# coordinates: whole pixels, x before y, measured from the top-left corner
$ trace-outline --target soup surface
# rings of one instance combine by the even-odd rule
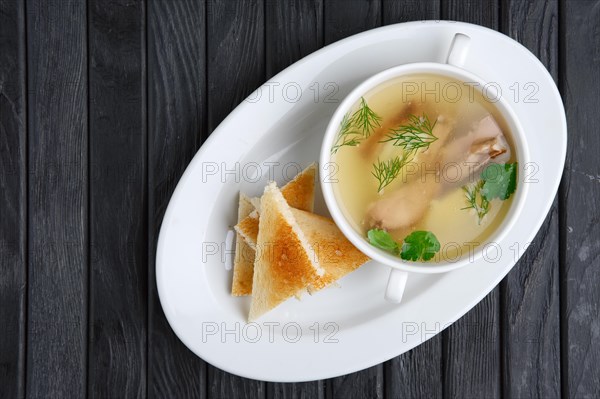
[[[516,189],[516,158],[509,131],[494,103],[473,86],[441,75],[408,75],[385,83],[365,95],[343,119],[332,150],[332,159],[337,165],[335,195],[349,222],[372,244],[408,260],[455,261],[486,241],[501,223],[511,205],[511,195]]]

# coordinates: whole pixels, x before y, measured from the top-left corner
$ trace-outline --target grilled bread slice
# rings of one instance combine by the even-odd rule
[[[333,283],[349,273],[355,270],[370,259],[357,249],[343,234],[332,219],[297,209],[291,209],[293,215],[296,222],[306,238],[315,254],[321,267],[325,270],[325,274],[309,284],[308,291],[312,293]]]
[[[253,210],[250,214],[239,222],[234,228],[239,236],[240,235],[245,243],[254,250],[256,250],[256,244],[259,228],[259,218],[257,210]]]
[[[318,281],[313,282],[309,287],[310,294],[329,285],[367,262],[370,259],[350,243],[335,224],[332,219],[304,211],[291,208],[292,212],[297,222],[317,256],[320,264],[325,271],[325,275]],[[255,249],[259,223],[257,218],[249,217],[239,224],[238,230],[248,245]],[[258,216],[253,212],[250,216]]]
[[[314,208],[315,184],[316,170],[316,164],[312,163],[289,182],[281,188],[281,192],[290,207],[304,210],[309,212],[313,212]]]
[[[288,203],[291,207],[311,212],[313,212],[314,204],[315,188],[316,164],[312,163],[281,188],[280,190]],[[260,202],[260,198],[254,196],[250,201],[259,214],[261,209]]]
[[[316,172],[316,166],[314,163],[310,165],[282,188],[281,192],[290,207],[310,212],[312,212],[314,207],[315,180]],[[235,229],[246,241],[250,246],[254,248],[256,244],[256,239],[258,232],[258,212],[260,212],[260,200],[257,198],[250,198],[250,201],[257,210],[249,214],[236,225]]]
[[[253,266],[255,258],[255,249],[250,246],[242,237],[240,233],[236,233],[236,241],[234,263],[232,287],[231,291],[233,296],[239,296],[250,295],[252,291]],[[238,221],[242,220],[255,210],[248,197],[244,194],[240,192],[238,210]]]
[[[281,191],[285,199],[291,206],[312,212],[314,203],[316,166],[314,163],[310,165],[282,188]],[[256,250],[256,243],[259,222],[258,211],[260,207],[260,198],[249,198],[245,196],[244,203],[246,212],[242,218],[238,218],[238,224],[235,226],[237,243],[242,238],[246,245],[238,246],[236,243],[236,260],[238,255],[243,253],[248,260],[252,257],[253,262],[252,251]],[[232,288],[232,295],[236,296],[249,295],[252,293],[253,263],[249,265],[243,260],[238,263],[234,262],[234,270]],[[244,287],[244,289],[233,289],[236,287]],[[243,199],[240,196],[240,207]],[[242,214],[238,210],[238,217]],[[239,267],[241,271],[235,271]]]
[[[275,183],[269,183],[261,199],[261,212],[256,246],[257,250],[254,267],[252,294],[252,300],[248,320],[252,321],[256,319],[307,287],[313,282],[318,280],[324,273],[312,251],[307,239],[294,218],[293,212]]]

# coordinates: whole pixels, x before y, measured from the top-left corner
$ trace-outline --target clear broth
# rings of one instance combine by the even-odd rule
[[[427,168],[427,151],[440,151],[469,131],[475,121],[483,115],[491,114],[501,129],[510,149],[510,162],[515,162],[515,152],[510,132],[502,116],[491,100],[486,98],[479,90],[460,81],[440,75],[423,74],[405,76],[385,83],[363,96],[370,108],[381,117],[381,128],[375,129],[370,138],[357,146],[341,147],[332,158],[338,165],[334,190],[337,200],[346,216],[356,230],[365,237],[368,230],[374,226],[368,220],[368,209],[371,204],[404,184],[413,184],[414,189],[418,190],[437,176],[442,182],[454,180],[452,169],[438,163],[433,170]],[[481,244],[486,242],[503,221],[512,202],[512,197],[504,201],[495,199],[490,202],[490,210],[480,223],[474,209],[463,209],[468,205],[462,186],[444,183],[446,188],[432,199],[424,215],[408,227],[388,230],[399,244],[411,231],[424,230],[434,232],[442,247],[433,261],[456,261]],[[413,161],[420,166],[414,177],[405,171],[381,192],[377,192],[379,184],[372,174],[373,164],[377,159],[386,160],[396,155],[394,147],[389,144],[383,144],[370,139],[395,126],[408,114],[421,115],[424,113],[439,124],[448,123],[449,132],[444,140],[434,141],[425,152],[418,151]],[[358,108],[358,102],[353,109]]]

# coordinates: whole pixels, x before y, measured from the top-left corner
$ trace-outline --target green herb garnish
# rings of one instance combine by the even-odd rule
[[[432,232],[426,231],[416,231],[412,233],[405,238],[401,248],[399,245],[387,231],[379,229],[372,229],[367,232],[367,236],[371,245],[386,251],[400,257],[405,260],[417,261],[419,260],[428,261],[433,258],[440,249],[440,244],[436,237]]]
[[[340,129],[336,140],[330,152],[334,154],[343,146],[358,146],[362,140],[369,137],[375,128],[380,127],[382,118],[369,107],[365,99],[362,96],[359,107],[350,117],[350,113],[347,113],[343,118],[340,124]]]
[[[484,216],[489,212],[490,206],[489,202],[481,193],[481,188],[483,187],[484,181],[480,180],[473,184],[466,186],[461,187],[465,193],[468,205],[460,210],[470,209],[474,209],[477,214],[478,218],[478,224],[480,224]]]
[[[402,147],[407,151],[415,151],[420,148],[427,149],[431,143],[432,143],[438,139],[433,134],[433,130],[437,122],[437,118],[432,124],[426,113],[421,116],[411,115],[408,117],[409,123],[396,129],[391,129],[389,134],[386,139],[379,142],[383,143],[393,141],[393,145]]]
[[[353,113],[351,120],[351,124],[361,131],[365,138],[369,137],[371,133],[376,127],[380,127],[382,118],[378,115],[372,110],[370,108],[367,103],[363,97],[361,97],[361,101],[358,110]]]
[[[378,161],[373,165],[374,169],[372,173],[378,181],[378,192],[388,185],[400,174],[400,170],[413,159],[419,149],[426,150],[430,144],[438,139],[433,134],[433,129],[437,121],[431,122],[427,115],[424,114],[420,117],[413,115],[408,116],[409,123],[396,129],[391,129],[386,139],[379,141],[380,143],[393,142],[393,146],[398,146],[403,148],[403,153],[402,157],[396,157],[386,162]]]
[[[395,255],[399,255],[399,245],[387,231],[379,229],[372,229],[367,232],[367,236],[371,245],[391,253]]]
[[[483,186],[481,189],[481,194],[489,201],[495,198],[498,198],[504,200],[508,199],[516,190],[516,177],[518,162],[499,165],[501,164],[492,164],[486,167],[482,173],[481,178],[484,182]]]
[[[480,224],[484,216],[489,212],[491,200],[497,198],[504,200],[508,199],[516,190],[516,174],[518,166],[518,162],[505,164],[492,164],[487,166],[481,174],[480,180],[469,186],[463,186],[467,200],[468,206],[460,209],[474,209],[478,217],[478,224]]]
[[[387,161],[382,161],[378,159],[377,163],[373,164],[373,169],[372,174],[378,181],[378,192],[388,185],[400,174],[401,170],[413,157],[411,155],[407,158],[404,156],[412,154],[403,153],[403,157],[397,156]]]
[[[340,147],[345,146],[356,146],[360,144],[362,138],[360,132],[354,130],[351,123],[351,119],[347,113],[343,118],[340,124],[340,128],[338,136],[331,150],[332,154],[334,154],[338,151]]]
[[[414,231],[404,239],[404,242],[402,246],[402,251],[400,255],[402,259],[407,260],[416,261],[420,260],[427,261],[433,258],[436,253],[440,250],[440,244],[434,233],[427,231]]]

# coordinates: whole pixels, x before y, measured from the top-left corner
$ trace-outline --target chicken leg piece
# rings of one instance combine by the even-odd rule
[[[390,230],[403,229],[415,224],[424,216],[430,205],[431,200],[455,187],[462,185],[469,179],[473,179],[477,172],[481,170],[491,162],[506,162],[510,157],[510,148],[499,126],[491,115],[487,115],[479,121],[469,133],[444,145],[448,140],[440,140],[440,137],[448,137],[453,125],[447,123],[436,125],[435,133],[438,140],[425,152],[428,162],[421,165],[419,178],[403,184],[394,191],[384,194],[382,198],[372,203],[369,207],[367,215],[369,226]],[[458,168],[458,175],[451,179],[440,172],[449,170],[449,163]]]

